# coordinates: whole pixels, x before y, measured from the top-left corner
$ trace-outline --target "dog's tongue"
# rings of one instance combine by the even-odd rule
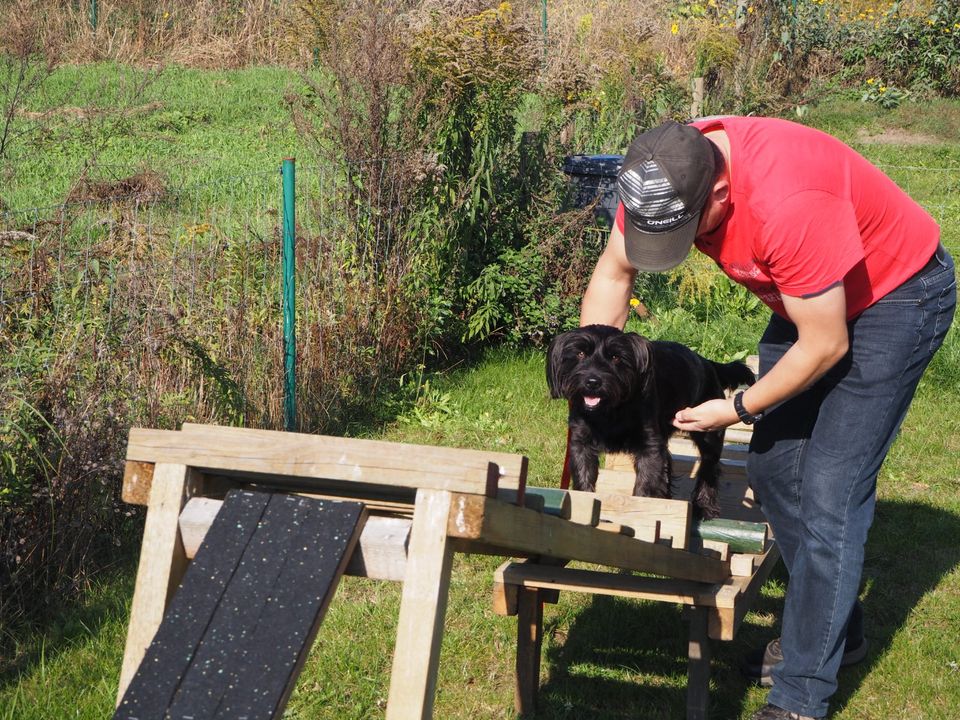
[[[584,405],[589,408],[594,408],[598,406],[600,402],[600,397],[592,397],[584,396],[583,399]]]

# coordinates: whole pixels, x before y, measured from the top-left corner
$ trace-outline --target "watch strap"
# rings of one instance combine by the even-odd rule
[[[742,397],[745,391],[741,390],[735,394],[733,399],[735,410],[741,422],[747,425],[751,425],[755,423],[763,417],[763,413],[751,414],[744,408]]]

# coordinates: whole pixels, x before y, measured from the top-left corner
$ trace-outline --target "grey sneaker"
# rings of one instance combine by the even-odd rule
[[[783,660],[780,638],[776,638],[762,648],[757,648],[746,655],[740,669],[744,675],[765,687],[773,687],[772,669]],[[858,663],[864,659],[867,653],[868,645],[866,638],[862,637],[855,647],[846,646],[841,663],[842,668]]]
[[[797,713],[785,710],[779,707],[770,704],[766,704],[752,716],[751,720],[819,720],[810,716],[801,715]]]

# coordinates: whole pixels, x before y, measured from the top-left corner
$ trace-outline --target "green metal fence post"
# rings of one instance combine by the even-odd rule
[[[546,58],[548,45],[548,17],[547,0],[542,0],[541,7],[541,20],[543,43],[543,50],[544,62]]]
[[[285,158],[282,164],[283,206],[283,281],[282,285],[283,301],[285,391],[284,419],[286,431],[296,431],[296,362],[295,307],[295,158]]]
[[[90,0],[90,5],[89,20],[92,31],[96,31],[98,22],[98,0]]]

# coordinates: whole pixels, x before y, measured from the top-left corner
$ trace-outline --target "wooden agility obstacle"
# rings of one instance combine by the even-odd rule
[[[542,602],[563,588],[603,592],[599,576],[581,579],[562,563],[578,561],[657,575],[665,584],[647,592],[662,600],[669,585],[673,600],[700,610],[705,633],[719,622],[720,636],[732,633],[744,605],[737,600],[775,558],[773,550],[745,565],[737,556],[690,541],[689,503],[636,498],[615,501],[609,498],[526,487],[527,458],[512,454],[187,424],[179,431],[131,430],[122,497],[148,509],[118,693],[118,718],[149,717],[125,711],[143,706],[145,696],[185,703],[194,691],[208,694],[203,708],[242,708],[251,717],[279,717],[341,573],[404,582],[386,714],[388,720],[431,717],[453,553],[484,553],[531,560],[503,566],[496,579],[495,610],[520,613],[521,630],[541,634]],[[325,556],[325,571],[311,574],[310,596],[316,598],[286,635],[296,648],[271,685],[237,699],[232,685],[208,682],[213,669],[238,679],[258,664],[239,660],[279,636],[275,628],[251,629],[243,638],[252,645],[217,644],[226,634],[213,630],[247,592],[269,605],[271,596],[288,597],[290,577],[280,572],[270,579],[248,576],[248,585],[204,584],[191,579],[207,575],[213,558],[228,554],[235,570],[271,544],[263,529],[264,515],[238,520],[237,497],[263,503],[263,497],[284,499],[281,504],[321,503],[310,512],[314,546],[301,552]],[[535,695],[539,666],[539,643],[518,639],[518,694]],[[663,522],[655,516],[670,502],[678,504],[669,511],[689,519]],[[288,544],[277,549],[282,564],[296,562]],[[320,529],[336,527],[336,543]],[[224,527],[244,528],[239,537],[224,531]],[[194,717],[229,717],[214,710]],[[201,608],[189,594],[207,599]],[[731,567],[750,574],[732,577]],[[641,598],[637,586],[626,589]]]

